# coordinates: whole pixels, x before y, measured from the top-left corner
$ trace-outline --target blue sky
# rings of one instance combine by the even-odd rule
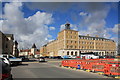
[[[115,40],[116,41],[117,41],[118,35],[117,30],[118,32],[118,3],[116,2],[106,2],[108,3],[102,2],[22,2],[24,3],[18,2],[19,3],[12,2],[14,3],[3,3],[2,9],[3,13],[2,12],[3,18],[4,20],[1,19],[0,23],[2,23],[2,32],[6,33],[10,33],[15,35],[15,39],[20,43],[20,48],[28,48],[34,43],[36,43],[38,47],[38,48],[44,44],[52,40],[56,39],[57,35],[57,33],[64,29],[64,24],[68,21],[71,25],[71,29],[79,31],[80,36],[81,35],[85,35],[90,34],[90,36],[93,36],[98,35],[101,37],[103,37]]]

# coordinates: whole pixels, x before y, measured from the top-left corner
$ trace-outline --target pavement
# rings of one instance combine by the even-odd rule
[[[52,59],[47,59],[47,62],[43,62],[39,63],[38,61],[24,62],[22,64],[17,66],[13,66],[12,69],[13,78],[109,78],[106,76],[101,75],[94,73],[88,72],[80,70],[75,70],[67,68],[61,67],[59,67],[60,64],[62,60]]]

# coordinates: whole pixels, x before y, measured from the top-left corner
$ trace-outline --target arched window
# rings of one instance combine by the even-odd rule
[[[71,55],[73,55],[73,51],[72,50]]]
[[[75,53],[75,56],[77,56],[77,50]]]
[[[67,55],[69,55],[69,51],[68,50]]]

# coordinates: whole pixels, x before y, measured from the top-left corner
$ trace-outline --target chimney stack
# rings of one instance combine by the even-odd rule
[[[97,34],[95,37],[99,37]]]
[[[90,36],[88,33],[87,36]]]

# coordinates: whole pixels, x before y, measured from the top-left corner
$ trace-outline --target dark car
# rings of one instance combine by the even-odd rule
[[[1,66],[0,71],[1,77],[0,75],[1,79],[2,80],[13,80],[11,72],[11,68],[9,64],[5,63],[3,58],[0,58],[0,68]]]

